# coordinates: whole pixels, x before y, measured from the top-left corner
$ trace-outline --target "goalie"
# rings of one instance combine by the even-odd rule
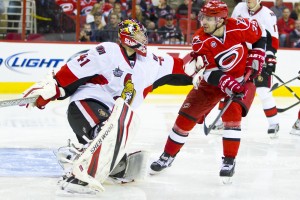
[[[101,43],[88,51],[74,58],[61,67],[59,71],[50,76],[45,80],[34,85],[24,92],[24,97],[39,96],[36,102],[26,105],[28,107],[36,107],[43,109],[49,101],[56,99],[60,100],[70,97],[70,102],[67,113],[69,123],[80,143],[84,145],[83,151],[77,149],[75,156],[71,158],[73,165],[70,173],[65,175],[61,184],[62,189],[72,192],[87,193],[104,190],[102,184],[110,174],[114,173],[120,178],[130,171],[129,166],[122,168],[119,173],[114,170],[120,161],[126,164],[128,160],[134,160],[143,161],[143,157],[140,152],[126,158],[125,153],[137,129],[138,123],[137,118],[131,109],[136,109],[142,102],[148,93],[156,86],[168,83],[179,85],[187,85],[192,83],[190,77],[185,76],[182,59],[166,55],[161,57],[147,51],[147,39],[145,27],[136,20],[131,19],[119,22],[119,34],[120,44],[109,42]],[[167,81],[163,81],[163,77],[167,77]],[[175,80],[169,77],[175,75]],[[178,75],[185,78],[178,79]]]

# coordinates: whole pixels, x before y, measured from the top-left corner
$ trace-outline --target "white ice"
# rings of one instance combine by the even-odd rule
[[[270,139],[267,133],[268,124],[263,112],[260,100],[256,97],[249,115],[243,119],[242,126],[244,131],[236,165],[236,172],[231,185],[223,185],[218,175],[222,156],[222,145],[221,136],[216,134],[204,135],[203,125],[197,125],[191,132],[185,145],[177,156],[172,166],[161,174],[147,177],[144,181],[121,185],[105,185],[106,191],[98,196],[97,199],[163,200],[211,200],[215,199],[246,200],[254,199],[259,200],[278,200],[282,199],[295,200],[300,199],[300,136],[290,135],[290,130],[297,117],[299,106],[280,114],[280,130],[278,139]],[[0,165],[0,200],[22,200],[89,199],[89,197],[79,196],[56,196],[57,185],[56,185],[60,172],[59,167],[52,154],[43,154],[42,150],[53,150],[66,144],[68,137],[75,141],[75,136],[69,127],[66,116],[67,100],[51,102],[44,110],[27,110],[23,107],[10,107],[0,108]],[[137,112],[141,118],[141,127],[130,150],[146,150],[150,152],[150,162],[158,158],[162,152],[169,132],[177,115],[178,110],[185,96],[177,95],[164,96],[160,95],[149,95]],[[294,98],[280,98],[276,97],[277,107],[285,108],[298,100]],[[41,160],[25,162],[36,155],[26,155],[25,160],[14,157],[26,154],[27,149],[36,150],[41,156]],[[17,167],[31,171],[36,170],[34,166],[48,168],[45,176],[39,170],[35,176],[25,170],[11,172],[10,167]],[[16,149],[21,155],[12,155],[5,157],[3,151]],[[207,124],[211,123],[216,116],[218,112],[215,108],[207,119]],[[1,96],[2,99],[13,98],[10,96]]]

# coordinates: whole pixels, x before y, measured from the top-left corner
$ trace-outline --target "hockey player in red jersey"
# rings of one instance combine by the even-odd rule
[[[190,132],[197,123],[202,124],[205,118],[219,101],[224,97],[226,101],[232,95],[237,95],[222,117],[225,127],[223,134],[223,153],[222,166],[219,175],[226,178],[233,176],[235,167],[235,159],[238,153],[242,133],[241,124],[242,117],[246,116],[254,98],[255,94],[255,87],[252,80],[260,74],[265,57],[266,33],[256,20],[251,20],[240,18],[227,18],[228,14],[228,10],[227,6],[224,2],[212,0],[202,7],[199,14],[199,20],[202,26],[193,36],[192,47],[195,60],[190,63],[197,66],[187,65],[186,67],[196,68],[197,73],[193,79],[194,88],[188,94],[179,111],[178,116],[172,129],[171,129],[163,152],[159,159],[151,164],[151,174],[155,174],[160,172],[171,165],[175,157],[183,146]],[[244,80],[244,74],[252,73],[249,80]],[[248,50],[246,43],[252,43],[253,50]]]
[[[73,168],[72,172],[63,177],[61,188],[71,192],[90,193],[94,189],[99,190],[103,189],[101,185],[109,173],[113,172],[113,168],[124,154],[124,149],[129,145],[127,139],[132,137],[129,130],[133,116],[127,114],[130,109],[135,109],[140,106],[147,94],[151,91],[155,82],[168,75],[184,74],[183,64],[183,60],[179,58],[175,58],[169,55],[157,56],[159,55],[147,51],[147,40],[146,31],[143,25],[137,21],[132,19],[120,22],[119,29],[120,44],[109,42],[101,43],[82,54],[72,59],[63,66],[55,73],[43,81],[34,85],[24,92],[24,96],[28,97],[33,96],[39,96],[35,103],[30,104],[26,106],[33,107],[44,108],[50,100],[70,98],[70,103],[68,109],[68,120],[70,125],[77,137],[79,142],[86,145],[91,148],[89,153],[87,150],[81,155],[78,151],[74,161],[78,163],[77,171]],[[116,101],[121,98],[129,105],[126,112],[122,114],[116,123],[108,127],[107,131],[92,148],[90,146],[102,131],[103,126],[113,113]],[[106,134],[111,132],[113,127],[118,127],[123,130],[115,134],[118,139],[110,139],[115,143],[106,145],[109,150],[105,153],[104,148],[108,141],[106,138],[111,136]],[[92,160],[87,167],[89,174],[83,174],[78,169],[84,171],[84,165],[78,161]],[[104,159],[112,153],[111,157],[101,163],[101,159]],[[123,119],[127,118],[128,115],[127,126]],[[124,137],[118,137],[125,131]],[[102,171],[98,168],[100,166],[104,167]],[[115,150],[110,147],[115,144]],[[100,180],[93,180],[100,176]],[[108,161],[113,163],[110,165],[107,164]],[[102,145],[101,154],[99,149]],[[94,187],[89,188],[90,184]]]
[[[234,9],[232,15],[233,18],[241,17],[251,19],[255,19],[264,26],[267,32],[267,41],[266,52],[265,65],[262,70],[262,73],[255,80],[255,84],[257,88],[256,92],[260,98],[262,103],[263,109],[268,121],[269,126],[267,131],[271,138],[276,138],[279,130],[279,119],[277,113],[277,109],[275,100],[273,97],[271,92],[269,92],[272,84],[272,73],[275,72],[276,66],[277,61],[275,56],[279,45],[277,23],[277,19],[275,14],[271,10],[264,6],[260,4],[261,0],[247,0],[246,2],[242,2],[237,5]],[[216,129],[220,129],[217,127],[222,127],[222,122],[219,122],[215,128]]]

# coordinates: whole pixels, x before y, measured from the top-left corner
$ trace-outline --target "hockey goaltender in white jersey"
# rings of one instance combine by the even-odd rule
[[[102,184],[108,177],[126,181],[134,179],[142,170],[145,160],[142,151],[127,156],[126,151],[137,129],[139,122],[133,110],[140,106],[146,96],[153,88],[163,84],[186,85],[191,83],[192,78],[185,75],[183,65],[183,60],[169,55],[160,56],[155,53],[147,52],[147,39],[144,27],[136,20],[124,20],[119,25],[120,44],[109,42],[101,43],[88,51],[74,58],[63,66],[58,71],[41,82],[37,83],[24,92],[24,97],[38,96],[37,101],[26,106],[42,108],[51,100],[70,98],[70,103],[68,109],[68,121],[82,147],[69,146],[72,154],[64,158],[62,154],[58,154],[60,160],[71,163],[73,167],[59,180],[60,189],[73,193],[93,193],[104,190]],[[179,75],[173,80],[172,75]]]

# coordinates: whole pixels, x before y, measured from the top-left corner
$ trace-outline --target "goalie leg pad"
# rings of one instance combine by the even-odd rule
[[[133,112],[128,104],[124,102],[123,98],[118,98],[116,102],[112,113],[108,120],[102,128],[100,132],[85,151],[78,159],[74,161],[73,172],[76,178],[82,181],[89,183],[88,186],[102,191],[104,190],[102,183],[106,180],[110,173],[120,161],[124,155],[129,145],[133,139],[137,131],[138,127],[140,123],[138,118]]]
[[[138,180],[142,180],[146,177],[147,173],[147,169],[149,158],[149,153],[145,151],[138,151],[132,153],[127,156],[124,156],[120,162],[114,169],[110,174],[110,177],[113,178],[121,180],[123,182],[130,182]]]

